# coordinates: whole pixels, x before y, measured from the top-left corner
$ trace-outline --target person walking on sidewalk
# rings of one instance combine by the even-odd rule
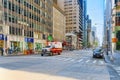
[[[3,56],[3,52],[4,52],[3,48],[0,48],[1,54],[1,56]]]

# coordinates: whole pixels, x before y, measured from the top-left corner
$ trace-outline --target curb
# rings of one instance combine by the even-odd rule
[[[112,63],[114,62],[115,58],[113,55],[105,55],[104,61],[107,63],[113,64]]]

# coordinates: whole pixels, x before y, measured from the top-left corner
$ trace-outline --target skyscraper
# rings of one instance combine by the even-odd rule
[[[53,35],[54,41],[59,41],[63,42],[65,39],[65,25],[66,27],[65,22],[65,14],[63,10],[59,8],[59,7],[56,2],[57,2],[57,0],[53,0],[55,1],[53,7]]]
[[[52,35],[53,31],[53,0],[0,0],[1,1],[0,4],[0,13],[2,13],[2,17],[0,21],[1,23],[0,22],[1,27],[4,31],[0,33],[1,39],[0,37],[1,44],[0,42],[1,47],[8,48],[8,47],[14,51],[16,50],[16,51],[20,52],[25,51],[25,54],[27,50],[33,51],[31,50],[38,50],[42,49],[40,48],[46,44],[46,40],[48,35]]]
[[[83,46],[86,47],[87,45],[87,1],[85,0],[83,0]]]
[[[111,50],[112,44],[112,0],[105,0],[105,4],[104,9],[105,7],[104,16],[104,45],[107,49]]]
[[[74,33],[77,37],[77,44],[80,44],[76,46],[79,47],[77,46],[82,47],[81,42],[82,44],[82,40],[83,36],[82,38],[83,34],[83,10],[82,6],[83,8],[82,1],[83,0],[58,0],[58,4],[61,9],[64,10],[66,18],[66,33]]]

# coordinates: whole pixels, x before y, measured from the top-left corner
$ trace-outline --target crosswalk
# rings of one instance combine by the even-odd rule
[[[63,56],[64,57],[65,56],[70,57],[74,57],[74,56],[78,57],[79,55],[79,57],[83,55],[86,56],[92,56],[92,52],[90,51],[86,51],[82,50],[84,51],[73,51],[69,52],[71,51],[67,52],[61,53],[63,54],[58,56]]]
[[[13,57],[11,58],[23,59],[40,59],[49,60],[61,62],[73,63],[84,64],[94,64],[101,65],[105,65],[105,63],[103,59],[96,59],[90,58],[85,56],[85,57],[80,58],[76,57],[78,58],[72,57],[60,57],[62,56],[55,57],[57,56],[49,57],[45,57],[31,56],[27,57],[29,56],[24,56],[22,57]],[[8,57],[10,58],[12,57]]]
[[[92,59],[90,58],[86,59],[88,58],[83,58],[77,59],[79,58],[75,59],[77,58],[64,57],[54,57],[53,60],[54,60],[58,61],[56,60],[63,62],[71,62],[85,64],[94,64],[105,65],[105,64],[104,60],[103,60],[99,59],[101,60],[97,59]]]

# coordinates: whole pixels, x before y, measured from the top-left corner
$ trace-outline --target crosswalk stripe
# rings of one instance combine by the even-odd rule
[[[113,78],[116,77],[112,75],[109,77]]]
[[[69,60],[72,61],[76,61],[73,59]]]
[[[68,58],[63,61],[68,61],[72,59],[70,58]]]
[[[87,63],[91,60],[87,60],[86,63]]]
[[[120,70],[120,67],[117,67],[114,69],[119,70]]]
[[[80,59],[80,60],[77,61],[80,62],[84,59]]]
[[[98,61],[94,60],[93,63],[96,63]]]
[[[101,63],[99,64],[104,64],[104,62],[102,61],[98,61]]]
[[[120,70],[116,71],[119,73],[120,73]]]

